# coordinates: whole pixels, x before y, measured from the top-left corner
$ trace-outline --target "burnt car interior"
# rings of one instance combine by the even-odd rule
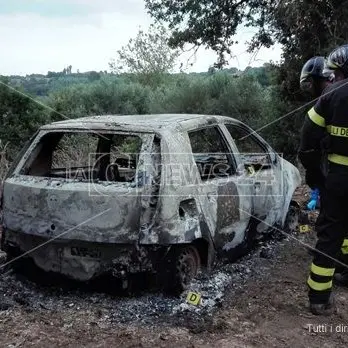
[[[209,127],[203,129],[192,131],[188,133],[192,149],[192,153],[202,180],[209,180],[229,176],[234,174],[236,170],[235,162],[222,135],[217,127]]]
[[[210,180],[216,178],[229,176],[234,174],[236,170],[236,164],[233,156],[230,152],[224,138],[217,127],[209,127],[189,132],[189,136],[193,155],[202,180]],[[245,169],[248,170],[250,167],[257,172],[272,168],[272,162],[270,154],[267,147],[256,137],[248,130],[238,125],[230,124],[225,125],[233,138],[238,149]]]
[[[231,124],[225,124],[226,127],[234,141],[238,149],[243,163],[245,168],[253,167],[255,171],[270,169],[272,167],[272,163],[270,155],[268,150],[265,145],[260,142],[250,131],[240,126]]]
[[[21,175],[37,176],[53,178],[75,179],[81,181],[90,181],[95,180],[117,182],[133,182],[134,180],[139,156],[141,150],[142,142],[141,138],[137,135],[109,133],[100,134],[88,132],[50,132],[42,137],[30,155],[20,172]]]

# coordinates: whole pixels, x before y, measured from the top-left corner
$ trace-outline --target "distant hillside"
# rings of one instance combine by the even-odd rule
[[[129,77],[128,75],[118,75],[104,71],[99,72],[95,71],[72,73],[69,70],[65,69],[61,72],[49,72],[45,75],[39,74],[34,74],[23,76],[12,75],[14,76],[8,76],[10,84],[15,87],[21,87],[25,92],[35,96],[39,96],[41,97],[48,96],[49,94],[73,85],[82,84],[88,84],[96,81],[100,79],[113,80],[117,81],[123,80]],[[243,74],[251,75],[255,76],[259,83],[264,86],[267,86],[271,84],[270,77],[267,71],[267,66],[253,68],[249,67],[242,71],[235,68],[223,69],[222,72],[238,77]],[[187,75],[194,76],[209,76],[216,73],[222,73],[211,68],[207,72],[191,73]]]

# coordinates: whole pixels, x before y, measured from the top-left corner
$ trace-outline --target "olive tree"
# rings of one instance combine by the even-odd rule
[[[176,65],[180,50],[171,48],[168,44],[169,34],[166,28],[162,25],[151,24],[147,32],[140,28],[135,38],[131,38],[126,45],[117,51],[117,57],[109,63],[110,68],[113,72],[118,74],[123,73],[129,73],[135,75],[139,81],[146,84],[150,84],[155,82],[162,78],[165,75],[173,71]]]

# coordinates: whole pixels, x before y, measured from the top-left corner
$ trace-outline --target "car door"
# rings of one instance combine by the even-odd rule
[[[193,156],[200,175],[199,188],[200,196],[199,198],[201,210],[204,216],[211,220],[211,229],[216,249],[222,254],[234,252],[232,251],[245,241],[245,233],[248,227],[250,219],[252,203],[251,201],[252,197],[249,188],[245,186],[236,170],[236,162],[229,143],[226,140],[219,126],[215,125],[188,132]]]
[[[226,123],[226,128],[233,140],[238,150],[238,160],[242,169],[247,171],[253,186],[252,209],[253,217],[261,222],[257,227],[259,232],[266,232],[279,218],[279,212],[281,208],[283,199],[282,190],[282,175],[278,158],[270,146],[252,130],[244,125],[239,123],[235,124],[231,123]]]

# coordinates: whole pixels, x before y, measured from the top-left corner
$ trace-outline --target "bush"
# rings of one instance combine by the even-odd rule
[[[55,120],[61,120],[92,115],[115,114],[181,113],[190,113],[224,115],[238,119],[246,123],[255,130],[261,129],[259,133],[279,152],[287,158],[293,159],[298,147],[300,125],[302,124],[304,111],[284,118],[278,121],[278,119],[293,109],[293,105],[282,101],[278,86],[274,85],[266,87],[261,85],[258,77],[251,74],[245,74],[237,78],[228,71],[223,71],[210,74],[187,74],[163,75],[160,83],[153,87],[143,85],[134,78],[101,76],[98,80],[89,83],[75,84],[51,93],[48,97],[39,99],[50,106],[50,110],[37,104],[31,99],[3,85],[0,86],[0,112],[1,118],[0,141],[11,149],[20,147],[27,138],[42,124]]]
[[[133,79],[111,80],[106,79],[87,85],[75,85],[51,95],[50,106],[60,113],[55,115],[59,119],[81,117],[89,115],[115,114],[179,113],[202,114],[211,114],[229,116],[245,122],[255,130],[261,128],[260,133],[277,151],[282,153],[288,158],[296,153],[299,139],[299,129],[303,120],[299,113],[277,120],[292,110],[292,105],[281,100],[278,86],[263,87],[254,75],[246,74],[237,78],[227,72],[219,72],[213,74],[199,75],[189,75],[185,74],[167,75],[163,83],[154,88],[142,85]]]
[[[0,141],[3,146],[6,144],[10,160],[13,160],[13,158],[19,149],[33,134],[39,126],[50,121],[48,110],[36,102],[33,97],[24,95],[22,90],[12,88],[8,86],[8,80],[3,77],[0,81]]]
[[[150,90],[137,83],[128,83],[104,80],[101,80],[88,85],[84,84],[72,86],[57,92],[50,95],[50,99],[49,106],[56,111],[52,113],[54,119],[63,119],[83,117],[90,115],[117,114],[144,114],[149,112],[148,102],[149,98]]]

